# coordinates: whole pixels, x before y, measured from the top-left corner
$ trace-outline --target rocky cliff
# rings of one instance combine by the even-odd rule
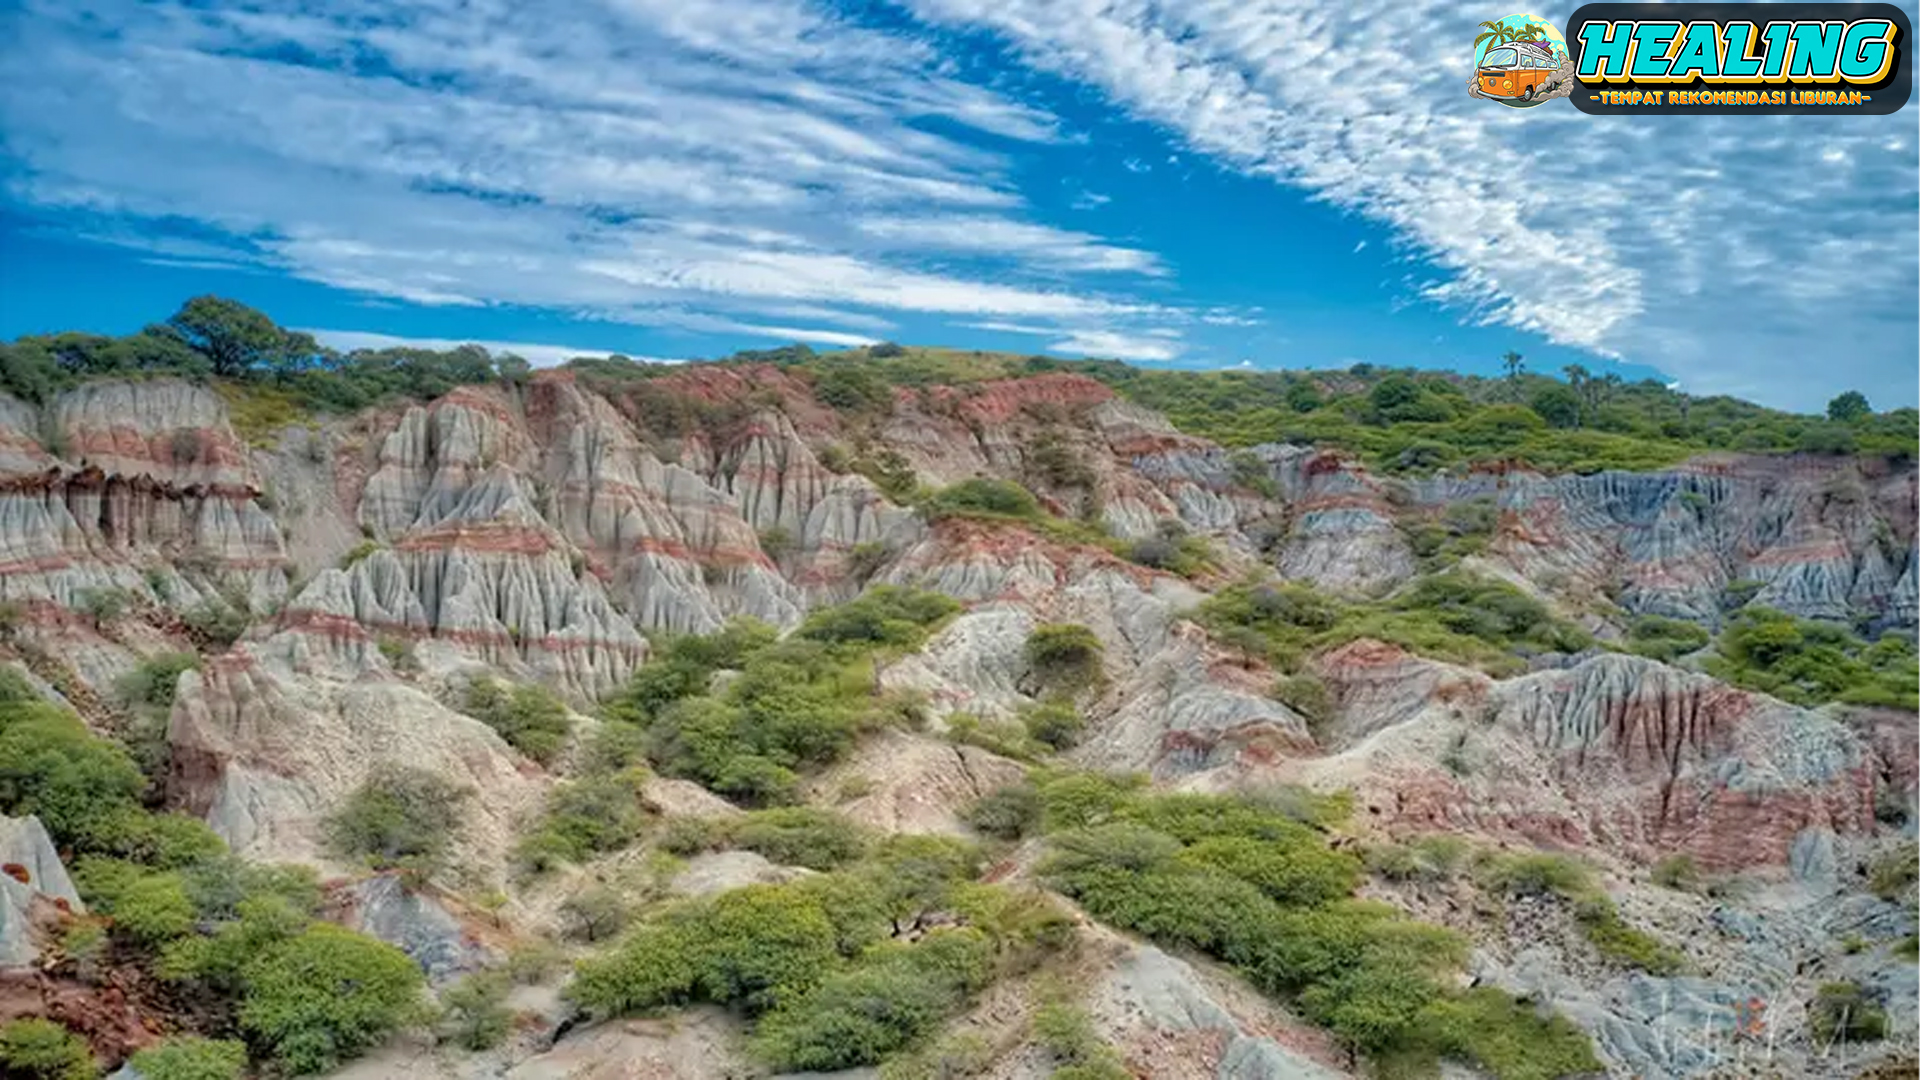
[[[460,708],[452,689],[477,670],[550,685],[584,710],[624,686],[663,635],[708,632],[741,615],[791,629],[812,609],[884,582],[941,591],[965,607],[921,649],[885,664],[877,683],[925,702],[930,732],[878,736],[807,790],[881,832],[962,832],[958,809],[1022,772],[1004,756],[938,739],[957,715],[1006,721],[1041,700],[1027,640],[1043,622],[1085,625],[1100,642],[1103,671],[1075,698],[1088,727],[1067,761],[1203,791],[1283,781],[1355,792],[1363,827],[1393,836],[1439,829],[1497,845],[1578,848],[1630,875],[1679,854],[1703,868],[1860,897],[1836,865],[1884,841],[1888,809],[1915,803],[1911,712],[1798,707],[1682,667],[1611,652],[1540,658],[1530,673],[1503,679],[1370,640],[1349,641],[1309,659],[1330,698],[1324,716],[1276,700],[1273,672],[1213,639],[1191,616],[1208,594],[1245,576],[1296,581],[1354,600],[1386,595],[1426,570],[1418,531],[1463,507],[1485,508],[1491,522],[1473,564],[1617,641],[1636,615],[1664,615],[1717,631],[1741,601],[1880,631],[1916,625],[1916,471],[1874,459],[1712,456],[1660,473],[1551,476],[1510,468],[1410,479],[1375,475],[1337,450],[1275,444],[1230,454],[1076,374],[896,391],[887,407],[849,413],[822,405],[806,379],[772,366],[702,366],[631,383],[594,382],[569,369],[240,439],[219,392],[171,379],[86,384],[38,408],[0,397],[0,601],[16,606],[7,646],[100,726],[114,721],[114,681],[144,657],[199,646],[213,654],[179,679],[167,731],[166,802],[202,817],[243,855],[328,864],[318,822],[382,762],[424,766],[475,793],[460,862],[476,882],[495,882],[553,778]],[[1324,1046],[1299,1059],[1180,960],[1129,944],[1109,958],[1099,1020],[1162,1075],[1323,1075],[1341,1067]],[[1486,969],[1502,985],[1557,985],[1622,1073],[1702,1073],[1721,1059],[1642,1047],[1650,988],[1625,988],[1493,947]],[[887,468],[930,488],[986,476],[1025,484],[1058,525],[993,516],[931,520],[886,493]],[[1180,575],[1127,557],[1130,542],[1197,537],[1210,558]],[[6,892],[6,957],[29,957],[22,889]],[[209,647],[193,612],[240,611],[245,635]],[[590,1038],[665,1054],[689,1038],[636,1028]],[[507,1075],[546,1075],[599,1052],[577,1041]],[[61,894],[27,822],[6,831]],[[1686,992],[1717,1001],[1746,987],[1733,976]],[[1728,944],[1708,974],[1743,963]]]

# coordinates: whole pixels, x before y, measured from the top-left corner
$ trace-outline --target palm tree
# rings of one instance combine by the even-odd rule
[[[1488,49],[1512,42],[1523,41],[1538,43],[1544,41],[1544,34],[1539,26],[1530,24],[1518,29],[1490,21],[1484,21],[1478,25],[1487,29],[1475,38],[1475,47],[1477,51],[1483,42],[1489,42]]]
[[[1487,28],[1486,31],[1477,36],[1474,43],[1477,51],[1482,43],[1491,40],[1489,48],[1512,41],[1513,31],[1497,22],[1489,21],[1484,21],[1478,25]]]

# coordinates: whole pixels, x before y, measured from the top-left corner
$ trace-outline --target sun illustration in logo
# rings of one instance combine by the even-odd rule
[[[1474,73],[1470,83],[1470,96],[1493,99],[1511,107],[1529,108],[1555,97],[1569,97],[1575,85],[1570,54],[1564,36],[1556,27],[1535,15],[1520,14],[1478,24],[1481,31],[1474,41]]]

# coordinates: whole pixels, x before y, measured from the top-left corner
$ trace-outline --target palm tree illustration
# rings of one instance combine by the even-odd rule
[[[1539,42],[1543,39],[1543,33],[1539,26],[1530,24],[1518,29],[1491,21],[1484,21],[1478,25],[1487,28],[1475,38],[1475,48],[1478,52],[1484,42],[1488,49],[1516,41]]]

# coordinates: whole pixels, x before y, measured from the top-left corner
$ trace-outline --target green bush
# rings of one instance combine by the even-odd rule
[[[1301,804],[1286,812],[1270,803],[1216,796],[1148,794],[1102,782],[1073,784],[1057,777],[1041,783],[1041,793],[1075,796],[1066,819],[1107,821],[1049,834],[1052,852],[1040,867],[1041,876],[1098,920],[1172,946],[1199,950],[1235,966],[1265,992],[1290,997],[1308,1018],[1329,1028],[1347,1048],[1385,1065],[1429,1071],[1436,1056],[1464,1057],[1500,1078],[1535,1076],[1530,1060],[1595,1064],[1587,1038],[1565,1021],[1540,1021],[1503,994],[1491,999],[1457,993],[1449,983],[1467,955],[1467,942],[1451,931],[1410,921],[1386,905],[1349,899],[1359,879],[1360,859],[1330,848],[1319,823],[1339,817],[1344,807]],[[1518,889],[1560,883],[1565,875],[1536,872],[1529,863],[1504,878]],[[1463,853],[1434,843],[1429,858],[1455,866]]]
[[[440,993],[442,1036],[469,1051],[484,1051],[500,1044],[511,1031],[512,1015],[504,1005],[512,984],[507,971],[503,970],[474,971]]]
[[[1709,673],[1740,686],[1766,693],[1797,704],[1815,705],[1837,700],[1850,704],[1890,706],[1912,710],[1920,707],[1920,669],[1911,640],[1890,632],[1871,644],[1841,626],[1801,619],[1775,610],[1747,605],[1731,618],[1715,644],[1715,654],[1702,663]]]
[[[383,1042],[392,1031],[423,1019],[421,995],[425,980],[418,965],[397,948],[331,924],[316,923],[244,965],[245,990],[238,1015],[240,1026],[292,1074],[325,1072]]]
[[[111,917],[115,935],[150,948],[193,932],[199,912],[188,892],[185,878],[177,871],[155,872],[130,862],[91,857],[75,863],[75,883],[93,912]]]
[[[892,943],[876,946],[857,966],[828,975],[817,987],[764,1016],[753,1039],[755,1054],[779,1071],[834,1071],[876,1064],[928,1034],[973,993],[991,980],[993,947],[984,934],[968,929],[939,929],[911,945]]]
[[[1680,973],[1686,967],[1684,957],[1677,951],[1625,922],[1611,901],[1600,895],[1577,902],[1575,909],[1576,918],[1588,940],[1604,957],[1627,966],[1637,968],[1655,976],[1668,976]]]
[[[761,854],[773,862],[816,870],[829,870],[858,859],[866,848],[866,839],[859,828],[843,816],[830,811],[809,807],[782,807],[750,812],[737,821],[725,822],[735,846]]]
[[[543,872],[560,862],[578,862],[598,854],[622,849],[639,838],[649,820],[649,811],[641,799],[646,775],[636,769],[613,773],[591,774],[556,785],[548,794],[542,823],[520,844],[517,854],[523,868],[534,873]]]
[[[179,1036],[165,1040],[134,1055],[130,1063],[144,1080],[240,1080],[244,1073],[247,1060],[244,1044],[236,1041],[209,1039],[191,1036]]]
[[[1904,842],[1899,848],[1876,857],[1869,866],[1869,888],[1877,897],[1890,902],[1897,900],[1903,892],[1920,880],[1920,850]]]
[[[429,875],[440,869],[464,821],[464,803],[471,793],[427,771],[403,766],[387,766],[374,771],[326,821],[326,831],[335,852],[344,858],[363,861],[374,869],[398,869]]]
[[[1084,625],[1068,623],[1049,623],[1035,626],[1029,635],[1025,647],[1026,658],[1042,686],[1054,689],[1077,691],[1093,684],[1100,679],[1103,646],[1093,631]]]
[[[1059,700],[1046,700],[1023,711],[1020,719],[1030,738],[1055,750],[1068,750],[1079,742],[1085,728],[1085,720],[1080,711],[1071,702]]]
[[[815,610],[795,633],[801,638],[837,645],[855,645],[868,648],[887,646],[908,649],[916,647],[927,637],[928,629],[959,610],[959,604],[942,594],[890,585],[872,586],[850,602]]]
[[[963,713],[952,713],[946,719],[946,737],[954,743],[978,747],[991,753],[1018,761],[1032,762],[1041,757],[1048,748],[1032,736],[1024,722],[987,719]]]
[[[1684,854],[1677,854],[1663,859],[1652,868],[1651,879],[1656,885],[1677,891],[1688,892],[1702,891],[1703,883],[1698,868],[1691,856]]]
[[[588,942],[601,941],[616,935],[626,924],[631,912],[626,901],[620,892],[600,885],[590,885],[568,896],[561,904],[558,913],[569,937]]]
[[[179,676],[182,672],[198,669],[199,658],[193,653],[169,653],[147,658],[116,683],[116,692],[123,702],[161,709],[171,709]]]
[[[1508,584],[1455,570],[1422,577],[1392,598],[1363,602],[1341,602],[1300,585],[1233,586],[1214,593],[1200,606],[1196,617],[1218,640],[1284,671],[1296,671],[1306,656],[1363,637],[1380,639],[1428,657],[1478,665],[1494,674],[1511,675],[1525,668],[1514,654],[1546,652],[1578,652],[1593,645],[1587,632],[1552,615],[1545,606]],[[1308,684],[1300,688],[1303,704],[1318,709],[1317,697]]]
[[[0,1026],[0,1074],[21,1080],[90,1080],[97,1075],[97,1069],[91,1052],[85,1040],[53,1021],[37,1018],[14,1019]]]
[[[1594,889],[1590,872],[1582,863],[1570,857],[1538,852],[1495,857],[1486,867],[1483,883],[1491,889],[1512,896],[1558,897],[1569,900],[1578,900],[1592,894]]]
[[[997,788],[968,807],[963,816],[967,823],[984,835],[1004,840],[1018,840],[1035,830],[1039,825],[1043,808],[1039,793],[1030,783],[1022,782]]]
[[[1814,1037],[1821,1043],[1878,1041],[1885,1038],[1887,1031],[1887,1017],[1884,1009],[1856,984],[1848,982],[1834,982],[1821,985],[1811,1006],[1810,1017]]]
[[[468,684],[462,711],[491,727],[510,745],[542,766],[551,765],[565,747],[571,731],[569,712],[563,702],[547,688],[533,684],[522,684],[508,689],[491,678],[479,677]]]
[[[951,518],[971,518],[1015,520],[1032,520],[1042,517],[1044,512],[1035,496],[1023,486],[1008,480],[977,478],[963,481],[935,492],[923,501],[922,510],[930,521],[939,521]]]
[[[77,853],[121,854],[137,838],[148,817],[138,801],[148,785],[136,763],[120,746],[92,735],[75,715],[45,702],[0,704],[0,812],[17,817],[37,815],[58,847]]]
[[[1650,615],[1636,618],[1629,628],[1628,647],[1637,654],[1669,663],[1681,656],[1698,651],[1709,643],[1711,635],[1703,628],[1690,622]]]
[[[792,801],[800,770],[823,766],[839,758],[863,732],[914,721],[898,696],[877,692],[871,657],[878,649],[911,648],[924,640],[930,626],[958,609],[952,600],[937,594],[884,586],[871,589],[852,602],[815,611],[790,640],[774,643],[756,633],[750,639],[723,631],[723,640],[688,638],[671,641],[660,660],[643,667],[626,695],[608,711],[614,719],[641,726],[648,757],[667,775],[692,779],[728,797],[759,806]],[[713,672],[736,664],[739,675],[710,694]]]
[[[251,612],[215,601],[208,601],[181,613],[181,620],[189,635],[202,651],[217,652],[231,648],[245,632],[251,621]]]

